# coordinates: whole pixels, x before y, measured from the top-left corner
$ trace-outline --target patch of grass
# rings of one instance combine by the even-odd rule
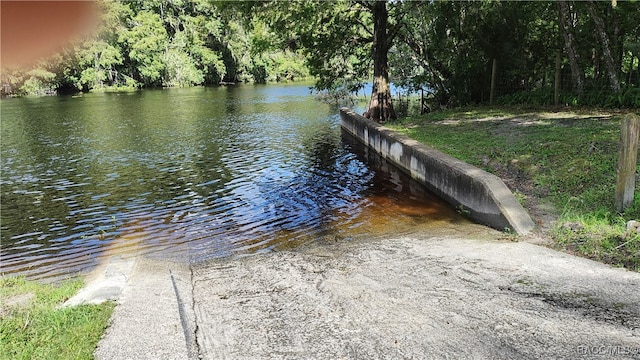
[[[81,280],[70,280],[57,284],[44,284],[26,280],[20,277],[1,277],[0,282],[0,295],[2,301],[0,315],[0,359],[92,359],[94,350],[107,324],[115,305],[114,303],[106,303],[99,305],[85,305],[74,307],[60,308],[61,304],[77,292],[82,285]]]
[[[454,110],[404,118],[388,126],[441,151],[500,176],[518,196],[518,200],[534,214],[533,208],[540,202],[552,204],[556,210],[557,226],[548,233],[561,248],[612,264],[640,271],[640,240],[624,233],[626,220],[640,219],[640,184],[636,184],[638,194],[632,206],[622,214],[615,213],[614,202],[621,114],[614,112],[604,112],[592,110],[553,111],[518,108],[479,108]],[[566,224],[578,224],[574,226],[562,226]]]
[[[551,233],[555,240],[558,248],[617,266],[623,267],[640,272],[640,233],[625,233],[625,214],[617,214],[610,212],[606,212],[602,209],[598,209],[590,213],[571,211],[567,212],[560,216],[561,220]],[[638,200],[633,205],[638,207]],[[626,213],[634,210],[630,209]]]

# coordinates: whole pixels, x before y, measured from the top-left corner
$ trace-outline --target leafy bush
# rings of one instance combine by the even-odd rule
[[[43,69],[34,69],[27,73],[28,78],[24,82],[20,89],[21,92],[26,95],[42,95],[55,94],[56,84],[55,82],[56,74]]]
[[[640,108],[640,88],[630,88],[613,95],[609,89],[587,91],[580,95],[576,95],[568,92],[564,92],[560,94],[560,104],[567,106],[600,107],[603,108]],[[521,91],[499,97],[496,101],[496,105],[534,105],[538,106],[547,105],[554,105],[554,90],[549,88],[541,88],[530,91]]]

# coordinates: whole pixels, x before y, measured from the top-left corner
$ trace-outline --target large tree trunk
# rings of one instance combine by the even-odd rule
[[[584,74],[580,68],[579,63],[579,56],[575,47],[575,40],[572,32],[573,24],[572,22],[571,11],[566,1],[562,0],[558,2],[559,16],[561,32],[565,41],[565,46],[569,59],[572,76],[577,94],[583,93],[584,87]]]
[[[387,29],[388,14],[385,1],[378,1],[373,4],[374,34],[374,38],[372,46],[372,55],[374,62],[373,87],[369,106],[364,116],[372,120],[379,122],[384,122],[391,119],[396,119],[396,114],[393,107],[388,72],[388,52],[390,45]]]
[[[596,26],[596,28],[601,44],[603,50],[603,54],[612,91],[616,92],[616,93],[620,91],[620,80],[619,82],[617,71],[612,54],[610,45],[609,36],[606,32],[604,22],[597,12],[593,1],[588,1],[588,10]]]
[[[495,92],[496,83],[497,67],[497,60],[494,56],[492,63],[491,83],[490,88],[490,99],[489,101],[490,105],[493,105]]]

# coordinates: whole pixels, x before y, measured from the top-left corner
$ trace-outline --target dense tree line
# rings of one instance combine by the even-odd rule
[[[93,37],[75,43],[59,54],[40,62],[32,69],[10,69],[3,71],[2,82],[4,94],[26,94],[63,93],[104,89],[187,86],[228,82],[252,82],[263,83],[269,81],[292,80],[308,77],[309,73],[301,53],[294,50],[276,48],[271,45],[274,35],[261,20],[237,7],[224,2],[217,3],[207,0],[151,0],[129,1],[103,0],[99,2],[103,20]]]
[[[393,1],[343,0],[327,2],[266,2],[254,5],[254,11],[282,36],[281,43],[303,50],[312,74],[317,77],[317,87],[334,92],[352,92],[361,88],[364,80],[373,82],[373,92],[367,114],[378,121],[393,118],[394,112],[387,84],[389,80],[409,91],[425,90],[431,94],[432,106],[439,107],[493,101],[504,103],[562,104],[640,107],[640,72],[638,68],[640,53],[640,4],[636,1],[615,2],[539,1],[535,2],[475,1]]]
[[[372,82],[374,90],[368,114],[379,121],[395,116],[389,90],[389,81],[409,91],[426,90],[434,106],[448,106],[481,102],[550,104],[556,102],[583,105],[640,106],[640,21],[640,3],[636,1],[545,1],[527,2],[481,1],[473,2],[451,1],[374,1],[368,0],[222,2],[204,0],[169,0],[121,1],[106,0],[101,2],[104,9],[104,21],[97,35],[36,69],[3,77],[4,88],[16,92],[29,93],[36,89],[87,90],[118,86],[140,87],[159,86],[184,86],[238,81],[263,82],[314,76],[318,90],[346,93],[360,90],[365,82]]]

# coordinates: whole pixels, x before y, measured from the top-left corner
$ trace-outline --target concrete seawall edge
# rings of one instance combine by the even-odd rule
[[[373,149],[386,159],[390,161],[456,208],[460,210],[473,220],[498,230],[514,232],[519,235],[525,235],[531,232],[535,226],[529,215],[501,179],[487,172],[420,143],[379,124],[367,119],[347,108],[340,108],[340,115],[342,128],[367,146]]]

